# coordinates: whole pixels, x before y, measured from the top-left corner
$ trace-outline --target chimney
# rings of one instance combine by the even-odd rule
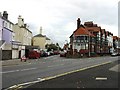
[[[1,11],[0,13],[0,17],[2,17]]]
[[[42,27],[40,27],[40,34],[42,34]]]
[[[8,19],[8,15],[7,11],[4,11],[3,13],[3,17],[6,19]]]
[[[77,29],[81,28],[80,27],[81,22],[80,18],[78,18],[77,23]]]
[[[18,25],[21,26],[19,27],[24,26],[24,19],[20,16],[22,15],[19,15],[18,20]]]

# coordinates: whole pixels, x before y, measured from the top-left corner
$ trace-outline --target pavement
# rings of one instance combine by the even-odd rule
[[[120,66],[116,60],[115,62],[114,62],[104,65],[89,69],[73,73],[65,75],[55,78],[51,79],[36,83],[32,85],[24,87],[22,90],[34,89],[39,88],[116,88],[113,90],[120,88],[118,85],[118,74],[120,74],[120,71],[118,71],[118,66]]]
[[[10,66],[17,65],[26,64],[36,61],[40,60],[38,59],[29,59],[25,62],[26,61],[21,61],[21,59],[10,59],[12,60],[8,60],[0,61],[0,62],[2,65],[3,66]]]

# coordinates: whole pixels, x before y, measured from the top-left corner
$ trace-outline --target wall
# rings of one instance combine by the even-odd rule
[[[17,41],[21,42],[22,45],[31,45],[31,43],[32,33],[31,33],[25,28],[21,28],[17,25],[14,25],[13,28],[14,33],[15,31],[15,35],[14,40]]]
[[[12,40],[12,32],[5,28],[3,28],[3,34],[2,39],[6,41],[6,43],[10,44]]]
[[[1,16],[0,19],[0,40],[2,40],[2,23],[3,25],[2,21]]]
[[[33,46],[38,46],[42,49],[46,49],[45,48],[46,37],[33,37]]]
[[[47,44],[51,44],[51,40],[46,40],[45,46]]]

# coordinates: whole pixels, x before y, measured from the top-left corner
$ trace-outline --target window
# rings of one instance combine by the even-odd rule
[[[4,25],[5,22],[3,20],[2,26],[4,27],[5,23]]]
[[[85,49],[85,44],[81,44],[81,49]]]
[[[7,22],[5,22],[5,26],[7,29]]]
[[[88,49],[88,44],[86,44],[86,49]]]
[[[80,44],[77,45],[80,46]]]
[[[11,24],[9,22],[9,27],[11,30]]]

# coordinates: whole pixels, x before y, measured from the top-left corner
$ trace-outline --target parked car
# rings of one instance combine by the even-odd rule
[[[58,55],[59,53],[58,49],[57,51],[56,49],[54,52],[54,55]]]
[[[30,51],[28,55],[28,58],[33,59],[35,59],[40,58],[40,53],[39,53],[36,51]]]
[[[60,51],[60,57],[66,57],[66,52],[64,51]]]
[[[118,56],[118,53],[115,52],[110,55],[112,56]]]
[[[46,57],[50,54],[49,53],[43,50],[39,53],[41,53],[41,57]]]
[[[50,53],[50,55],[54,55],[54,52],[53,51],[49,51]]]

